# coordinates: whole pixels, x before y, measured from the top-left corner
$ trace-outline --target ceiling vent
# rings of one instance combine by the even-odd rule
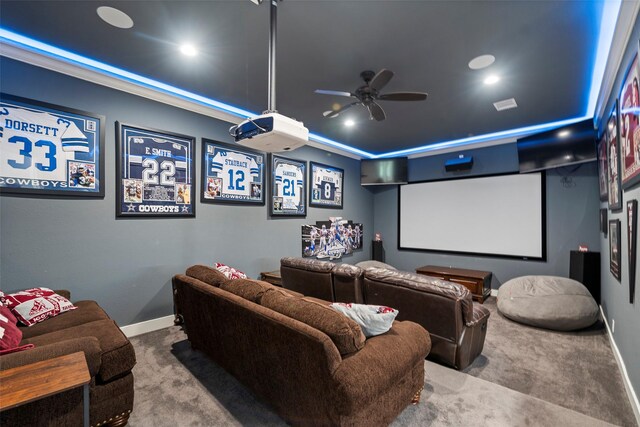
[[[504,100],[500,101],[493,103],[493,104],[497,111],[501,111],[510,109],[515,108],[517,108],[517,104],[514,98]]]

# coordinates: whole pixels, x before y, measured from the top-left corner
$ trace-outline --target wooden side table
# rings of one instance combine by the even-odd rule
[[[72,389],[83,386],[83,426],[89,427],[89,384],[91,379],[83,351],[70,354],[14,368],[0,371],[0,411],[6,410]]]
[[[477,300],[481,303],[490,296],[491,290],[491,272],[447,267],[435,266],[430,265],[421,267],[416,270],[417,273],[461,284],[468,288],[471,291],[473,300]]]
[[[265,281],[276,286],[282,287],[282,281],[281,277],[280,270],[275,270],[277,271],[265,272],[261,272],[260,275],[260,280]]]

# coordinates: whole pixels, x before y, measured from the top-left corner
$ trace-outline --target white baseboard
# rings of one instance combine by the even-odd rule
[[[129,338],[146,333],[169,327],[174,325],[174,316],[172,315],[167,316],[133,324],[121,327],[122,332]]]
[[[606,317],[601,306],[600,307],[600,311],[606,327],[615,358],[621,371],[624,385],[636,419],[637,424],[640,425],[640,402],[628,376],[625,364],[622,358],[610,328]]]
[[[492,287],[491,292],[491,296],[497,297],[498,295],[498,289],[493,289]]]

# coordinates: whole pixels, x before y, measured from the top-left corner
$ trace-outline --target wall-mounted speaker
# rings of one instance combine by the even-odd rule
[[[461,171],[470,170],[473,165],[473,156],[468,156],[460,155],[459,157],[452,159],[447,160],[445,163],[445,170],[448,172]]]

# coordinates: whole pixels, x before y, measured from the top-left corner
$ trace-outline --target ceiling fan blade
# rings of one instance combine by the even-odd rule
[[[323,90],[316,90],[313,92],[320,94],[330,95],[341,96],[349,97],[354,96],[352,93],[343,91]]]
[[[377,121],[381,121],[385,120],[386,116],[383,109],[376,103],[372,102],[366,105],[369,111],[370,115],[370,117],[376,120]]]
[[[342,106],[338,109],[337,110],[327,111],[323,113],[323,116],[329,118],[334,118],[347,109],[355,105],[360,104],[360,102],[356,102]]]
[[[391,79],[395,74],[391,71],[386,69],[382,69],[373,77],[369,84],[370,87],[378,91],[382,89]]]
[[[376,98],[379,100],[400,101],[419,101],[426,100],[428,93],[412,92],[396,92],[394,93],[389,93],[380,95]]]

